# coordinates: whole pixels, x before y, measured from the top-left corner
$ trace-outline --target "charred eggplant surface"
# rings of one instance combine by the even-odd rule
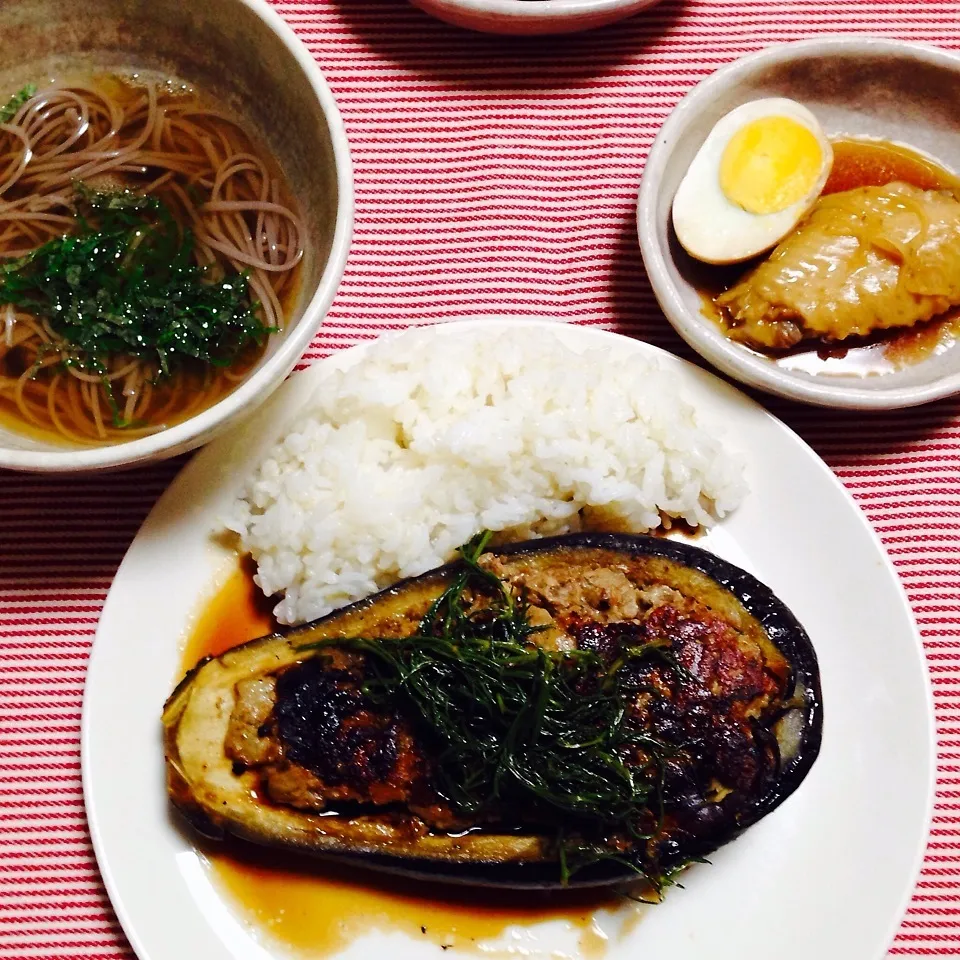
[[[822,729],[817,659],[802,626],[767,588],[745,572],[688,543],[613,534],[564,536],[487,550],[485,537],[471,542],[458,562],[406,581],[317,621],[242,645],[198,664],[169,697],[163,717],[170,798],[197,830],[435,879],[518,887],[607,884],[642,875],[658,889],[686,864],[705,857],[772,810],[797,788],[817,757]]]

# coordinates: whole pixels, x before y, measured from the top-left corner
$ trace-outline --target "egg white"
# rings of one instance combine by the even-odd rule
[[[720,119],[710,132],[691,163],[675,195],[672,214],[677,238],[690,255],[706,263],[723,264],[741,262],[769,250],[788,234],[811,208],[821,193],[831,170],[833,157],[832,147],[815,116],[803,105],[785,98],[769,98],[743,104]],[[753,214],[731,202],[723,193],[720,183],[720,166],[723,153],[733,136],[747,123],[765,116],[786,116],[805,126],[817,139],[821,152],[821,168],[815,184],[805,196],[785,209],[772,214]]]

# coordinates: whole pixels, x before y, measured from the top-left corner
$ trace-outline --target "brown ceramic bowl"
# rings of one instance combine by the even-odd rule
[[[881,39],[845,36],[785,44],[751,55],[717,71],[684,98],[661,128],[647,159],[638,201],[637,226],[644,261],[655,293],[668,320],[694,349],[720,370],[750,386],[796,400],[826,406],[863,409],[886,409],[911,406],[960,392],[960,341],[891,373],[863,375],[787,370],[743,345],[727,339],[717,325],[704,316],[695,263],[681,249],[672,228],[671,209],[674,195],[692,159],[718,119],[745,102],[770,97],[787,97],[805,104],[817,117],[827,134],[901,142],[938,160],[944,166],[955,171],[960,164],[960,56],[928,46]]]
[[[111,446],[71,447],[43,442],[0,426],[0,467],[40,471],[87,471],[113,468],[161,459],[197,447],[255,408],[279,385],[309,344],[332,301],[346,261],[353,221],[352,176],[348,142],[334,98],[310,53],[265,0],[92,0],[73,3],[62,0],[22,0],[0,4],[0,91],[9,91],[77,67],[99,72],[134,68],[155,70],[196,84],[246,120],[279,162],[309,228],[298,301],[283,333],[273,338],[265,354],[251,374],[229,395],[187,421],[150,436]]]

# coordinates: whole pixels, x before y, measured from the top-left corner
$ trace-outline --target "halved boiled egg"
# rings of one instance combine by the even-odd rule
[[[814,115],[800,103],[784,98],[771,98],[744,103],[718,121],[692,161],[676,193],[673,204],[673,224],[680,243],[690,255],[704,262],[719,264],[740,262],[767,251],[787,235],[810,209],[822,191],[832,167],[833,150]]]

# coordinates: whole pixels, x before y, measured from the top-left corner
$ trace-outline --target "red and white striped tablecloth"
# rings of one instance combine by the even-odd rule
[[[644,158],[659,125],[686,91],[717,67],[768,44],[839,32],[863,32],[960,48],[960,3],[941,0],[668,0],[646,13],[602,31],[561,38],[516,40],[471,34],[433,21],[401,0],[286,0],[277,7],[314,53],[341,104],[356,167],[356,232],[346,274],[328,319],[304,360],[315,359],[388,328],[479,313],[537,315],[613,329],[688,355],[658,310],[643,272],[634,231],[634,204]],[[0,958],[109,959],[132,956],[100,884],[83,813],[79,759],[81,694],[87,658],[110,581],[141,521],[180,465],[176,463],[93,480],[49,479],[0,472]],[[805,437],[841,477],[881,535],[905,584],[925,641],[936,703],[939,737],[939,773],[934,821],[922,876],[891,953],[935,956],[960,955],[960,399],[899,413],[864,416],[775,403],[770,406]]]

